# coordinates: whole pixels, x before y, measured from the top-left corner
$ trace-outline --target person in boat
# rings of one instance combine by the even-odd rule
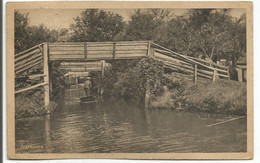
[[[87,97],[90,96],[90,90],[92,86],[90,79],[92,78],[88,77],[87,77],[84,83],[84,89]]]

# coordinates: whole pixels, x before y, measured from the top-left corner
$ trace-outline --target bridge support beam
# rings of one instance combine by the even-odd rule
[[[48,45],[46,42],[43,46],[43,61],[44,77],[44,83],[46,83],[46,85],[44,87],[44,103],[46,110],[47,108],[47,113],[50,113],[49,106],[50,101],[50,97],[49,92],[50,94],[49,85],[49,70],[48,55]]]
[[[217,77],[216,73],[217,73],[215,69],[214,68],[213,75],[213,79],[212,77],[213,83],[215,81]]]
[[[194,83],[197,84],[197,64],[195,64],[194,67]]]
[[[145,100],[145,108],[149,108],[150,98],[150,87],[148,83],[148,81],[146,87]]]
[[[105,65],[105,60],[101,60],[101,75],[102,81],[104,77]],[[101,95],[103,95],[103,88],[99,83],[98,89],[98,93]]]

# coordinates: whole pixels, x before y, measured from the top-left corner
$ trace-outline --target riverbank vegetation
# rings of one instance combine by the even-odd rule
[[[104,87],[104,95],[122,96],[129,99],[133,99],[143,105],[146,91],[149,88],[150,96],[150,108],[170,109],[184,111],[199,112],[203,112],[226,115],[245,115],[247,111],[246,103],[247,101],[246,83],[231,80],[217,79],[214,83],[210,80],[200,81],[196,84],[192,81],[181,77],[177,79],[174,74],[165,74],[161,62],[150,58],[144,58],[140,60],[122,61],[116,61],[112,63],[112,67],[106,70],[102,83]]]
[[[171,79],[172,83],[168,81],[167,88],[163,95],[156,99],[151,102],[151,108],[166,108],[171,109],[191,111],[193,112],[197,111],[211,113],[215,114],[234,115],[246,115],[247,109],[247,100],[246,83],[239,82],[230,80],[223,80],[219,79],[214,82],[210,81],[202,82],[195,85],[192,81],[181,79],[174,79],[174,76],[168,75],[167,80]]]
[[[146,88],[149,87],[151,97],[154,98],[162,94],[163,90],[162,83],[163,75],[164,71],[162,62],[155,60],[151,58],[142,58],[144,59],[130,60],[122,60],[114,61],[111,68],[106,69],[102,84],[104,87],[105,95],[108,94],[123,96],[127,98],[132,98],[139,102],[143,101],[146,93]]]
[[[44,90],[42,89],[36,89],[38,90],[33,90],[18,94],[15,98],[15,116],[16,120],[22,118],[32,117],[41,116],[47,113],[51,112],[57,107],[56,103],[52,102],[51,101],[48,107],[45,107],[44,104]]]

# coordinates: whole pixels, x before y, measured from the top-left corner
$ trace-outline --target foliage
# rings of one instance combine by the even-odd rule
[[[65,70],[60,69],[60,64],[62,63],[58,61],[54,61],[53,63],[52,61],[50,68],[50,72],[52,73],[51,77],[52,75],[52,89],[53,87],[52,91],[51,98],[54,99],[61,97],[62,97],[64,90],[68,85],[68,83],[66,81],[64,75],[68,72]]]
[[[206,84],[193,86],[191,85],[187,90],[190,95],[190,96],[187,101],[188,105],[188,109],[192,111],[202,111],[211,113],[224,114],[228,114],[245,115],[247,110],[246,84],[240,82],[228,80],[220,80],[220,79],[215,82]]]
[[[30,48],[43,42],[54,42],[58,40],[61,36],[69,34],[67,29],[55,30],[51,30],[42,24],[38,26],[31,26],[29,25],[29,21],[28,14],[22,14],[16,11],[15,12],[15,53],[18,53],[25,50]]]
[[[46,109],[44,106],[44,96],[43,89],[39,89],[41,90],[32,90],[16,95],[15,100],[15,115],[16,119],[30,117],[41,116],[45,114],[46,114],[47,110],[53,111],[56,107],[56,104],[52,102],[50,102],[50,104]]]
[[[153,100],[151,104],[151,107],[156,107],[173,109],[179,110],[183,110],[187,108],[187,100],[188,96],[186,88],[186,82],[182,79],[176,79],[174,75],[172,74],[165,74],[163,77],[163,83],[162,83],[164,87],[164,93],[159,97]]]
[[[136,99],[139,101],[142,101],[145,95],[146,90],[148,87],[152,97],[159,95],[162,91],[162,82],[163,70],[162,63],[158,61],[151,58],[144,58],[139,60],[130,60],[116,61],[113,63],[111,68],[105,71],[104,83],[105,87],[105,91],[113,89],[115,94]]]
[[[173,50],[195,57],[206,58],[210,60],[215,62],[222,58],[226,59],[235,63],[239,57],[245,53],[246,49],[246,31],[245,18],[243,14],[240,19],[235,19],[229,15],[230,10],[210,9],[200,9],[196,10],[191,10],[187,13],[185,17],[180,16],[175,19],[172,19],[169,23],[168,33],[171,35],[168,37],[175,37],[174,42],[174,46],[169,48],[174,48]]]
[[[120,15],[109,12],[103,11],[105,10],[92,9],[88,9],[83,12],[82,12],[80,18],[79,16],[75,19],[75,23],[71,25],[72,34],[71,41],[109,41],[113,40],[113,38],[123,30],[124,26],[123,18]]]
[[[179,110],[186,110],[194,112],[204,112],[216,114],[233,115],[246,115],[247,109],[246,84],[240,82],[229,80],[222,80],[220,79],[214,82],[208,81],[209,82],[194,84],[193,82],[182,79],[177,79],[172,75],[165,75],[164,85],[166,87],[163,95],[158,97],[151,102],[151,107],[160,108],[174,109]]]
[[[164,41],[167,36],[166,30],[168,18],[169,20],[172,15],[169,9],[138,9],[131,15],[131,18],[126,27],[124,31],[124,33],[119,40],[152,40],[157,43],[164,45]]]
[[[230,16],[230,9],[196,9],[190,10],[181,16],[176,16],[170,12],[172,10],[164,9],[137,9],[131,16],[129,22],[121,35],[117,37],[117,40],[151,40],[168,48],[179,53],[187,55],[210,60],[216,62],[221,59],[227,59],[228,61],[232,61],[234,68],[238,58],[246,53],[246,16],[242,14],[241,18],[237,19]]]

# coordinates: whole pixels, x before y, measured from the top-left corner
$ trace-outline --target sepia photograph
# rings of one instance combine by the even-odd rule
[[[163,159],[249,159],[253,157],[253,92],[252,7],[252,3],[228,2],[203,3],[145,2],[140,3],[134,2],[68,2],[7,3],[7,43],[8,141],[8,157],[15,159],[78,158],[118,158]]]

